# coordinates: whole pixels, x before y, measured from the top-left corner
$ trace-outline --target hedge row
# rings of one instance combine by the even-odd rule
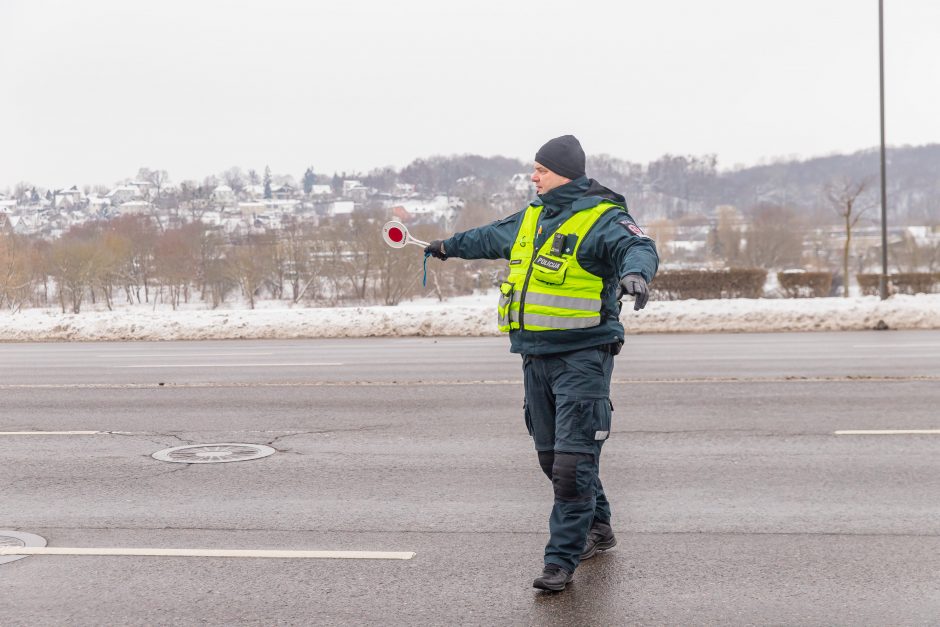
[[[921,273],[901,273],[889,275],[889,288],[892,293],[912,294],[921,293],[932,293],[940,290],[940,273],[919,272]],[[863,295],[878,295],[880,290],[880,274],[858,274],[856,277]]]
[[[829,296],[832,285],[833,276],[831,272],[781,272],[777,274],[778,282],[785,295],[790,298],[823,297]]]
[[[767,274],[766,270],[749,268],[717,270],[669,270],[658,272],[650,287],[653,297],[659,300],[709,299],[730,298],[762,298]],[[791,298],[825,297],[830,295],[833,281],[833,272],[779,272],[776,277],[784,295]],[[889,275],[889,283],[892,293],[910,294],[940,292],[940,273],[901,273]],[[858,274],[857,279],[863,295],[878,295],[880,274]]]
[[[655,299],[662,300],[707,299],[730,298],[758,298],[762,296],[767,274],[765,269],[746,269],[700,270],[675,270],[658,272],[650,287]]]

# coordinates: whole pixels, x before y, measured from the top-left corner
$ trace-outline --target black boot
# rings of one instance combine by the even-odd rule
[[[534,580],[533,587],[544,590],[555,591],[561,591],[572,578],[572,574],[560,566],[551,563],[546,565],[543,570],[542,575]]]
[[[609,524],[598,521],[595,521],[588,533],[584,549],[580,557],[581,561],[591,558],[599,551],[605,551],[614,547],[618,543]]]

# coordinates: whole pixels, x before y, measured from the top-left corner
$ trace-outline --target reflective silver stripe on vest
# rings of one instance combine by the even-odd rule
[[[526,312],[525,317],[526,326],[532,325],[557,329],[573,329],[594,327],[600,324],[601,319],[599,314],[587,317],[574,317],[552,316],[543,315]]]
[[[601,300],[599,299],[568,297],[559,295],[551,295],[539,293],[526,292],[526,304],[532,304],[546,306],[561,309],[584,311],[595,311],[599,312],[601,308]]]

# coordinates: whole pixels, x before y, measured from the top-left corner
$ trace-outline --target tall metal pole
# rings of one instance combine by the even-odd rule
[[[887,204],[886,195],[886,159],[885,136],[884,58],[883,11],[883,0],[879,0],[879,67],[880,89],[880,137],[881,141],[880,154],[881,200],[881,231],[882,253],[882,273],[879,281],[880,297],[883,301],[888,298],[888,268],[886,208]]]

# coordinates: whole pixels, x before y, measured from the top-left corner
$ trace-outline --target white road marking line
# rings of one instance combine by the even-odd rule
[[[171,358],[179,358],[188,355],[177,352],[168,352],[166,353],[136,354],[99,354],[98,357],[103,358],[151,358],[155,357],[158,358],[162,357]],[[193,357],[203,358],[209,356],[268,356],[276,354],[272,352],[259,352],[253,353],[239,352],[233,353],[191,353]]]
[[[294,558],[317,559],[379,559],[408,560],[416,556],[415,552],[344,551],[292,550],[240,550],[218,549],[168,549],[146,548],[79,548],[57,547],[0,547],[0,556],[19,555],[66,555],[89,556],[146,556],[169,557],[223,557],[246,558]]]
[[[833,435],[940,435],[940,429],[910,429],[906,430],[847,430],[835,431]]]
[[[706,356],[692,356],[683,358],[690,362],[724,362],[731,361],[740,362],[763,361],[801,361],[832,360],[832,353],[822,353],[816,354],[802,353],[797,355],[779,354],[772,354],[768,353],[759,355]],[[925,352],[921,353],[890,353],[883,356],[887,358],[898,359],[940,357],[940,353],[932,352]],[[654,356],[644,356],[644,361],[648,362],[653,361],[660,362],[673,361],[677,359],[676,355],[661,354]]]
[[[112,431],[11,431],[9,432],[0,432],[0,436],[17,435],[94,435],[117,434],[125,435],[132,432]]]
[[[137,369],[160,368],[208,368],[231,367],[285,367],[308,366],[340,366],[345,364],[339,362],[299,362],[295,363],[253,363],[231,364],[222,363],[214,364],[163,364],[141,365],[111,366],[109,367],[126,369],[133,368]]]
[[[894,344],[858,344],[852,345],[852,348],[873,348],[877,349],[888,348],[904,348],[906,349],[911,348],[915,349],[928,347],[933,348],[940,347],[940,343],[896,343]]]

